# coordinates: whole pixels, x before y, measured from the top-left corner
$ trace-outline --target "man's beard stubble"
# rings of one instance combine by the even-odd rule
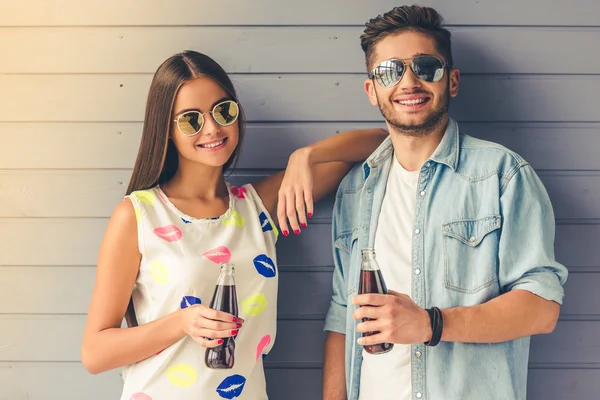
[[[382,115],[388,124],[396,129],[398,133],[414,137],[421,137],[425,136],[431,132],[442,123],[444,116],[448,111],[450,98],[449,89],[449,84],[440,99],[439,106],[433,110],[427,117],[423,123],[417,125],[411,124],[403,124],[396,116],[395,111],[392,106],[382,108],[381,103],[378,97],[378,106]]]

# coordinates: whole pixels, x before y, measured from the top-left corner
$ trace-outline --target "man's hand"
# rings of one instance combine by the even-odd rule
[[[370,332],[380,332],[369,336],[364,336],[358,339],[358,345],[370,345],[382,343],[407,344],[422,343],[431,340],[432,334],[429,316],[426,310],[420,307],[409,296],[389,290],[387,295],[379,294],[363,294],[353,297],[353,304],[361,306],[354,313],[354,320],[366,318],[374,320],[363,322],[357,325],[357,332],[363,333]]]

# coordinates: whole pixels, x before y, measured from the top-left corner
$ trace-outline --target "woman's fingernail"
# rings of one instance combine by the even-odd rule
[[[239,322],[236,326],[237,328],[241,328],[242,326],[241,322],[240,324]]]
[[[224,340],[220,339],[217,341],[218,345],[220,345],[224,343]]]
[[[302,228],[306,228],[307,226],[307,224],[306,223],[302,223],[301,226]]]
[[[300,234],[300,230],[294,230],[294,232],[297,236],[298,235]]]
[[[290,233],[286,230],[283,230],[283,234],[284,236],[288,236],[289,234]]]
[[[232,330],[231,333],[232,336],[237,335],[238,331],[237,328],[236,330]]]
[[[237,322],[240,320],[236,317],[233,317],[233,322]]]
[[[311,218],[312,218],[313,214],[312,213],[308,213],[308,217]]]

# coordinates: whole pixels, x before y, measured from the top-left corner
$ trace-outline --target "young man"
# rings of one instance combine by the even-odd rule
[[[398,400],[421,399],[444,400],[496,399],[525,400],[530,335],[552,333],[557,322],[568,270],[555,260],[553,247],[555,228],[553,209],[543,185],[529,163],[506,147],[459,133],[458,123],[448,116],[449,100],[458,94],[460,72],[452,67],[450,32],[443,28],[442,19],[434,9],[404,5],[368,22],[361,38],[369,75],[364,86],[371,104],[379,107],[391,135],[367,161],[351,170],[339,187],[333,217],[334,260],[333,297],[327,317],[323,391],[324,400]],[[373,247],[390,293],[381,295],[358,295],[361,261],[361,249]],[[385,342],[394,344],[392,351],[376,355],[367,353],[362,346]]]

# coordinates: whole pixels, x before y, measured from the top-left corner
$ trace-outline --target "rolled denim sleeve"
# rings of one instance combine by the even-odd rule
[[[341,243],[341,223],[343,223],[343,197],[336,197],[332,217],[332,229],[333,253],[334,269],[332,281],[332,297],[325,321],[324,327],[324,331],[329,331],[346,334],[347,304],[347,289],[345,273],[349,267],[350,257],[348,252]]]
[[[499,248],[499,277],[501,288],[506,292],[516,289],[526,290],[548,300],[562,304],[564,293],[563,286],[567,279],[568,273],[567,268],[555,259],[554,245],[555,237],[555,220],[553,208],[545,187],[530,165],[526,164],[521,166],[510,179],[501,198],[501,207],[503,219]]]
[[[333,289],[332,299],[326,316],[324,330],[344,334],[346,333],[347,303],[347,296],[343,268],[345,256],[342,251],[334,246],[334,264],[335,264],[332,283]]]

